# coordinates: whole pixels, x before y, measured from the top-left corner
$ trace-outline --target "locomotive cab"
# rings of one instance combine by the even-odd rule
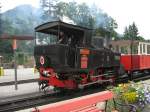
[[[36,63],[37,68],[39,68],[41,66],[46,67],[50,67],[52,68],[58,73],[68,72],[76,69],[79,68],[79,64],[78,55],[77,50],[78,52],[79,47],[83,47],[88,46],[88,44],[90,44],[91,35],[90,37],[91,31],[92,30],[81,27],[73,25],[68,24],[60,21],[52,21],[54,22],[49,22],[41,25],[35,28],[36,33],[35,46],[34,52]],[[41,63],[42,59],[45,62]]]

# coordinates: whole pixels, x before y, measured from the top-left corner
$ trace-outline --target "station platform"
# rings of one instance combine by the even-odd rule
[[[35,82],[33,83],[19,84],[18,85],[18,90],[15,90],[15,85],[7,86],[0,86],[0,92],[1,90],[0,95],[0,101],[7,98],[8,100],[10,97],[14,97],[20,95],[32,93],[39,92],[39,87],[37,82]]]
[[[18,84],[18,90],[15,90],[15,85],[6,85],[0,86],[0,99],[2,99],[6,98],[20,95],[25,94],[33,93],[35,92],[39,92],[39,86],[37,82],[34,82],[32,83]],[[18,81],[22,80],[35,79],[39,78],[39,73],[37,72],[35,73],[33,68],[18,68],[17,71],[17,79]],[[14,69],[4,69],[4,75],[0,76],[0,83],[2,83],[14,81],[15,77]]]
[[[17,71],[17,79],[20,80],[22,80],[35,79],[39,78],[39,73],[38,72],[34,72],[34,68],[18,68]],[[15,77],[14,69],[4,69],[4,75],[2,76],[0,76],[0,83],[14,81]]]

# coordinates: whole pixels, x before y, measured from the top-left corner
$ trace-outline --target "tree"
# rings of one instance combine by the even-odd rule
[[[65,13],[65,17],[66,16],[72,20],[76,23],[77,19],[78,19],[77,10],[78,4],[75,2],[70,2],[68,3],[67,3],[66,7],[65,11],[66,9]]]
[[[144,41],[145,40],[142,36],[138,36],[137,39],[137,40]]]
[[[89,23],[91,22],[89,20],[93,18],[90,18],[91,16],[89,7],[84,3],[81,4],[79,4],[77,9],[78,9],[77,13],[78,17],[78,21],[77,21],[79,25],[87,27],[90,27]]]
[[[139,37],[138,29],[134,22],[133,23],[133,24],[128,26],[128,27],[125,28],[123,39],[128,40],[144,40],[144,38],[140,36]]]
[[[93,29],[101,27],[106,28],[106,29],[111,27],[109,23],[112,19],[111,17],[108,17],[108,15],[102,12],[100,9],[94,7],[97,7],[95,6],[94,6],[90,8],[86,3],[78,4],[78,3],[73,1],[73,2],[66,3],[64,2],[60,2],[57,0],[41,0],[41,5],[44,12],[43,17],[48,17],[52,18],[48,20],[56,20],[61,19],[65,16],[72,20],[75,24],[86,27],[93,28]]]
[[[0,46],[1,50],[0,48],[0,53],[4,54],[8,54],[13,55],[13,51],[11,43],[11,41],[5,40],[0,40]],[[1,19],[2,24],[1,25],[1,33],[4,34],[10,32],[8,33],[13,34],[15,30],[15,28],[14,30],[9,20],[7,19],[5,20]]]
[[[44,13],[42,17],[44,20],[49,20],[58,19],[58,17],[57,13],[59,9],[56,8],[58,8],[57,5],[58,0],[40,0],[41,6],[43,10]]]
[[[63,15],[64,16],[66,12],[67,4],[64,2],[59,2],[56,4],[56,8],[57,7],[55,12],[56,16],[56,18],[61,19],[63,19]]]
[[[125,27],[124,36],[122,37],[126,40],[129,40],[130,38],[128,27]]]
[[[90,7],[92,18],[93,16],[93,25],[94,27],[92,28],[96,29],[94,33],[94,35],[101,36],[106,36],[106,35],[110,37],[111,38],[115,38],[115,40],[118,39],[118,33],[114,30],[118,28],[118,25],[116,21],[105,13],[103,13],[103,11],[101,9],[97,8],[97,7],[94,3],[91,8]]]
[[[131,31],[131,36],[136,39],[137,38],[139,33],[138,34],[138,29],[134,22],[133,23],[133,24],[129,26],[129,30]]]
[[[79,4],[78,4],[75,2],[70,2],[66,4],[66,7],[65,11],[66,9],[64,16],[66,16],[72,20],[78,25],[91,28],[94,28],[94,24],[95,22],[90,10],[90,9],[85,3]]]
[[[115,20],[112,18],[109,23],[109,26],[108,26],[110,33],[111,38],[114,38],[116,41],[118,39],[118,35],[116,31],[114,30],[118,28],[118,24],[117,24],[116,20]]]
[[[118,26],[117,22],[112,18],[110,17],[100,9],[96,7],[96,5],[91,6],[93,7],[89,7],[86,3],[78,4],[78,3],[73,1],[73,2],[66,3],[64,2],[58,2],[58,0],[53,0],[55,1],[49,0],[41,0],[42,8],[44,10],[44,14],[43,15],[47,17],[49,16],[54,19],[62,19],[63,17],[67,17],[71,20],[77,25],[90,28],[91,29],[95,29],[94,34],[94,35],[103,36],[105,37],[106,35],[112,38],[118,39],[118,35],[116,31],[115,30]]]

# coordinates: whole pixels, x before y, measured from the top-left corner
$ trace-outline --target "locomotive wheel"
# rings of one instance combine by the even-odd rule
[[[39,83],[39,87],[40,91],[42,91],[46,92],[46,91],[49,87],[47,81],[40,81]]]

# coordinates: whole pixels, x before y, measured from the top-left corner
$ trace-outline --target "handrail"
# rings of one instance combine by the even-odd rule
[[[88,106],[96,104],[100,102],[103,102],[109,100],[113,98],[113,93],[110,91],[104,91],[102,92],[96,93],[89,95],[83,96],[81,97],[68,100],[59,102],[57,103],[50,104],[45,106],[39,107],[33,110],[33,112],[68,112],[84,108]],[[100,109],[99,110],[100,112]]]

